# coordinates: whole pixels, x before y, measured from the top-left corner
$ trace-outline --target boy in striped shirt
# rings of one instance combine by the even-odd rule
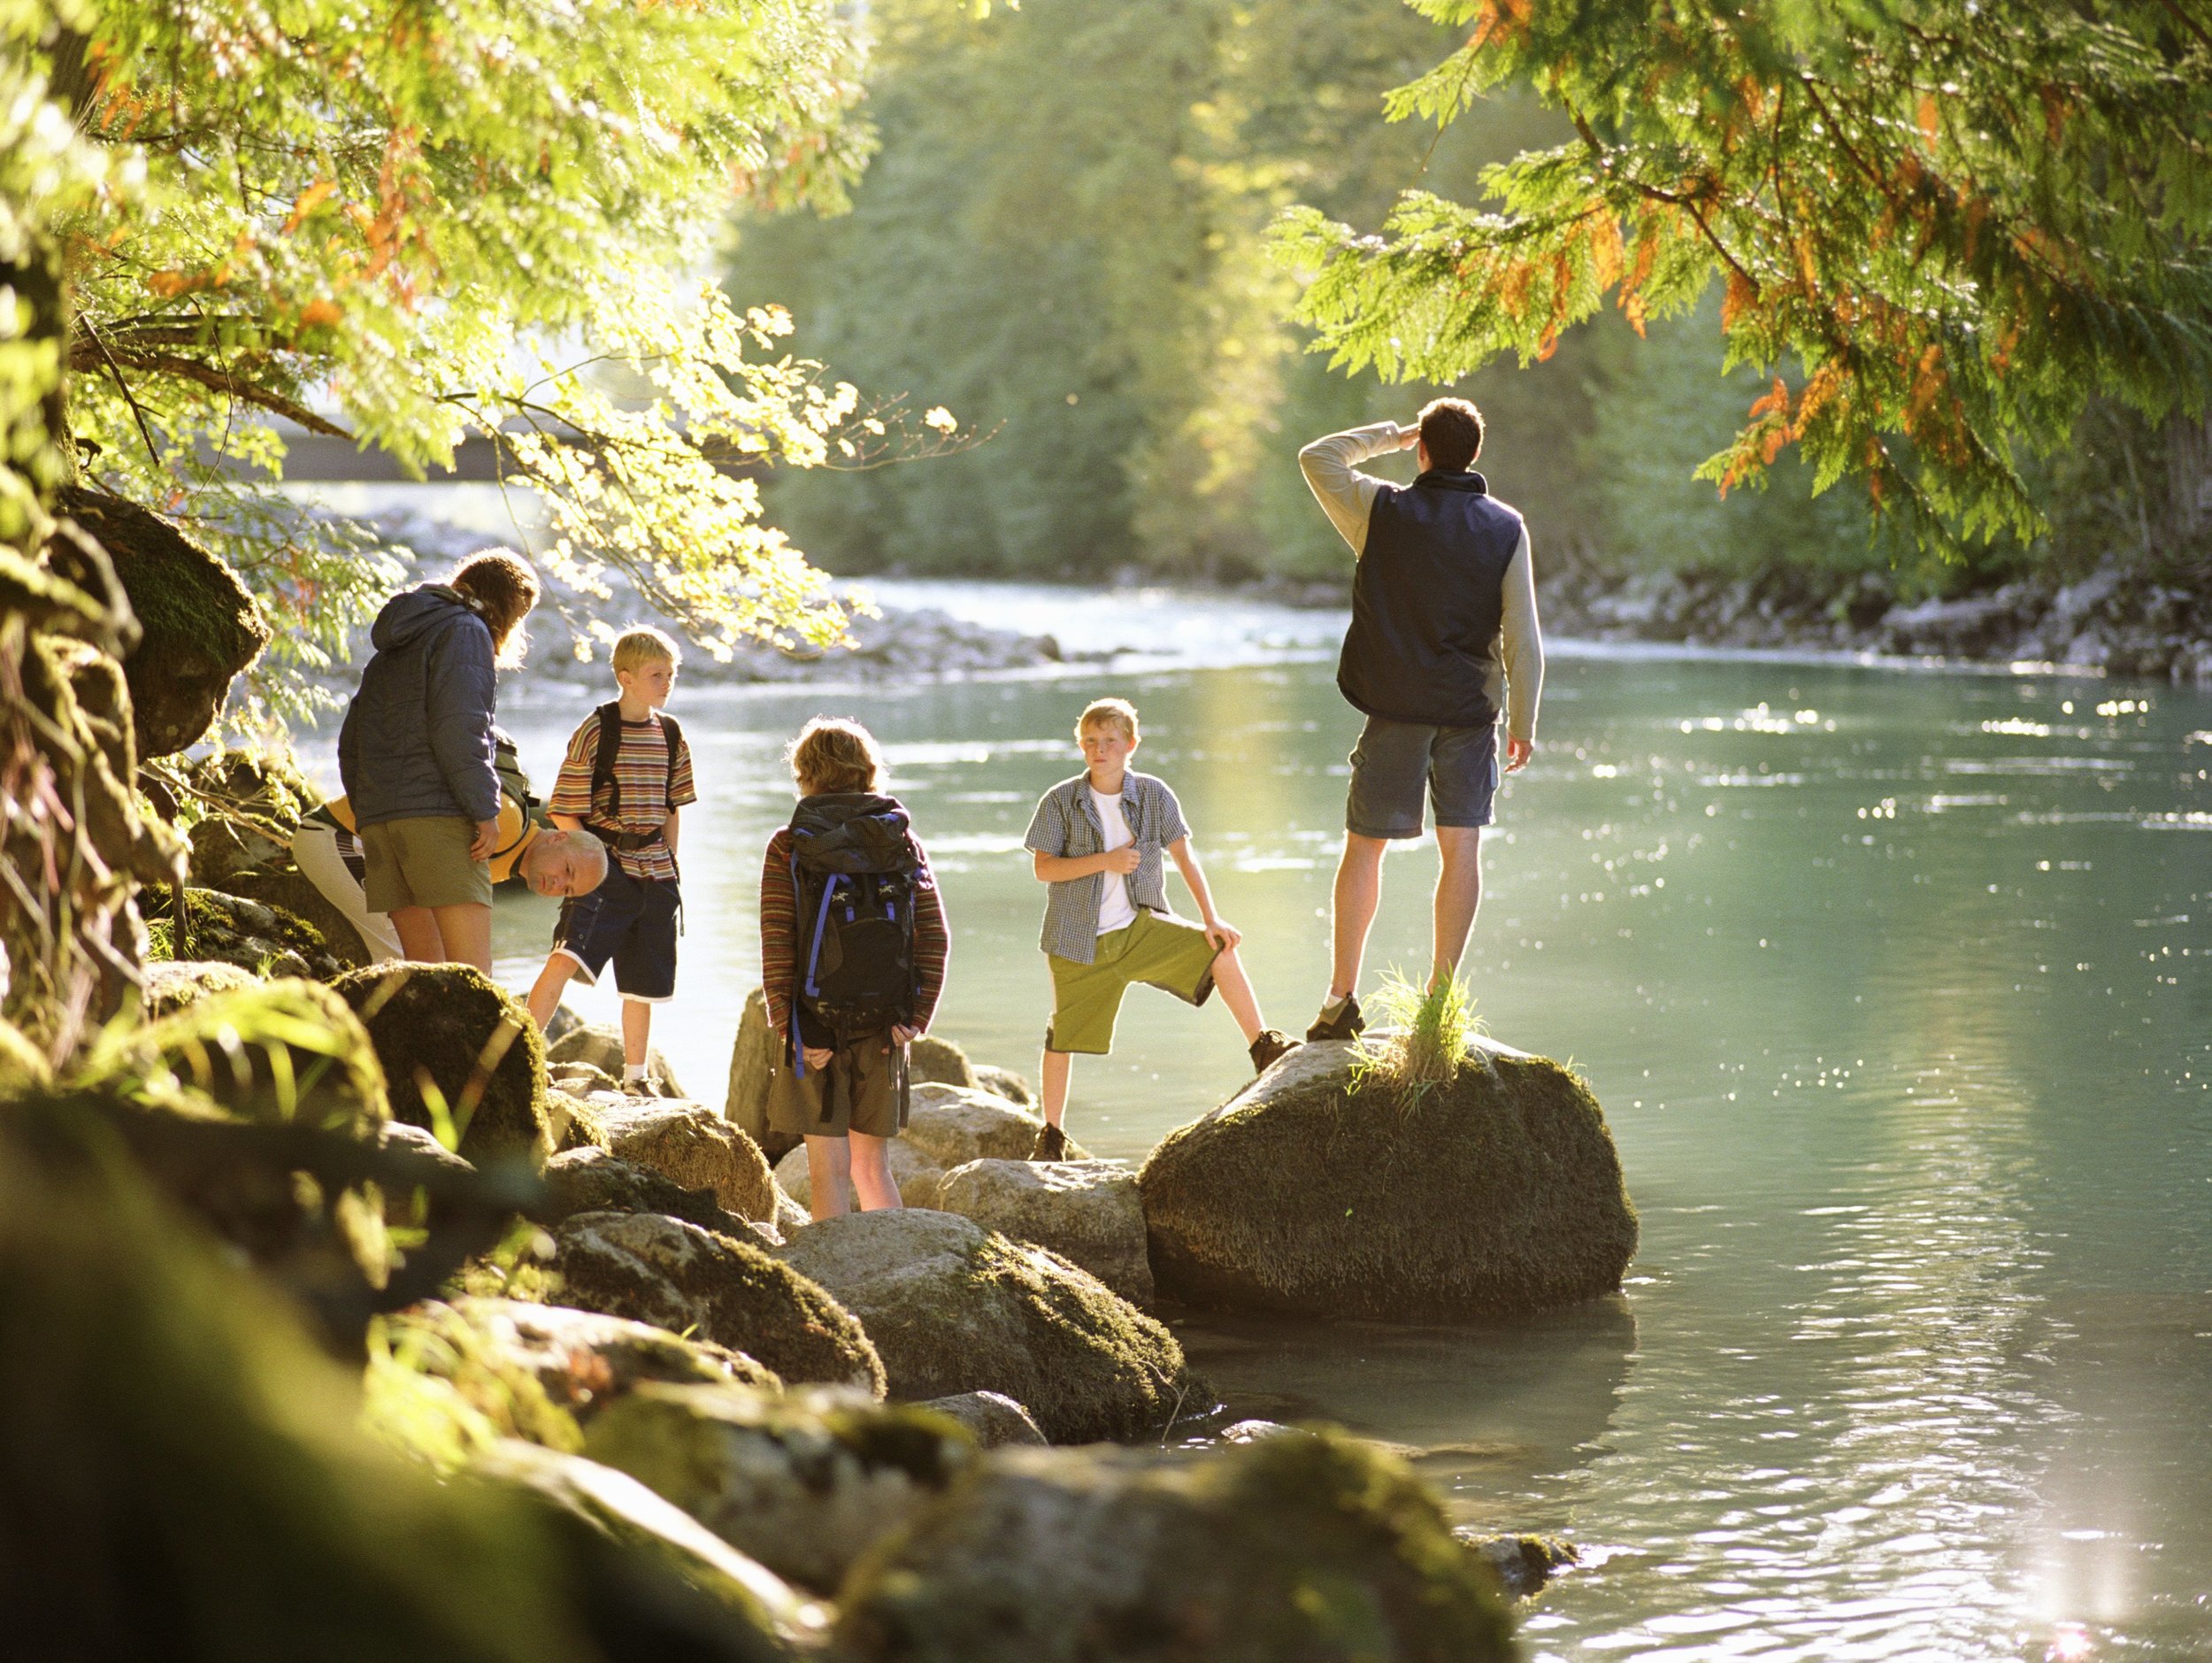
[[[644,1089],[652,1006],[673,997],[680,897],[677,858],[680,807],[696,800],[690,752],[674,720],[662,714],[680,664],[678,645],[660,630],[638,626],[616,641],[611,660],[620,697],[594,711],[571,738],[547,809],[556,827],[588,830],[606,843],[611,860],[599,889],[563,905],[550,955],[528,998],[532,1015],[543,1028],[572,976],[593,986],[611,959],[621,998],[626,1089]]]

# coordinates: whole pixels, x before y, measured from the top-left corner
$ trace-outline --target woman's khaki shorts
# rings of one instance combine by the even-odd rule
[[[888,1139],[896,1136],[905,1121],[904,1068],[907,1047],[889,1044],[888,1036],[879,1033],[835,1050],[826,1069],[808,1068],[803,1077],[794,1065],[778,1060],[769,1087],[766,1107],[771,1128],[787,1136],[843,1136],[851,1132]]]
[[[488,862],[469,856],[476,828],[469,820],[456,817],[425,817],[394,820],[363,828],[359,833],[365,865],[365,899],[371,912],[389,912],[409,906],[434,907],[474,904],[490,906],[494,896]]]
[[[1048,953],[1056,1003],[1044,1043],[1048,1051],[1106,1054],[1110,1051],[1118,1012],[1127,987],[1139,982],[1158,988],[1194,1006],[1202,1005],[1214,989],[1212,966],[1220,953],[1202,928],[1190,921],[1140,909],[1132,925],[1096,937],[1094,962],[1087,965]]]

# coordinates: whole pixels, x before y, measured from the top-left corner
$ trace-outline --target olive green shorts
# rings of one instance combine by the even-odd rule
[[[475,904],[489,906],[494,899],[488,862],[470,858],[476,827],[465,819],[442,816],[400,819],[362,828],[358,835],[364,850],[365,900],[370,912],[388,912],[410,906],[434,907]]]
[[[884,1138],[895,1137],[905,1123],[905,1046],[889,1046],[887,1035],[878,1034],[836,1049],[826,1068],[809,1067],[803,1076],[794,1066],[779,1059],[770,1082],[766,1108],[771,1128],[787,1135],[843,1136],[851,1132]]]
[[[1158,988],[1194,1006],[1202,1005],[1214,989],[1213,966],[1219,952],[1202,927],[1184,920],[1140,910],[1131,926],[1097,936],[1094,962],[1087,965],[1048,953],[1055,995],[1054,1011],[1044,1044],[1049,1051],[1105,1054],[1110,1051],[1118,1012],[1126,989],[1136,982]]]

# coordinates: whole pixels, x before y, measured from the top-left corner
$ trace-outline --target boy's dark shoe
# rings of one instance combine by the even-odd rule
[[[1325,1005],[1305,1035],[1309,1042],[1329,1041],[1347,1041],[1356,1038],[1364,1031],[1365,1023],[1356,997],[1349,995]]]
[[[1031,1161],[1054,1162],[1064,1159],[1067,1140],[1062,1128],[1048,1122],[1040,1128],[1028,1157]]]
[[[1296,1047],[1296,1043],[1279,1030],[1268,1028],[1249,1046],[1249,1052],[1256,1073],[1263,1073],[1277,1060]]]

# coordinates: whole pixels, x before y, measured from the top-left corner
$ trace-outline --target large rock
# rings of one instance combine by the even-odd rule
[[[891,1175],[907,1207],[934,1208],[944,1170],[908,1140],[902,1137],[892,1140],[887,1151]],[[785,1195],[803,1208],[811,1208],[810,1163],[809,1150],[803,1145],[788,1151],[777,1165],[774,1176]]]
[[[211,994],[234,991],[257,985],[258,978],[240,966],[216,960],[152,961],[141,968],[145,1014],[151,1020],[162,1019]]]
[[[1204,1451],[1016,1449],[995,1451],[947,1500],[872,1554],[841,1590],[837,1640],[868,1663],[1503,1663],[1515,1656],[1509,1618],[1486,1567],[1452,1538],[1437,1502],[1401,1464],[1346,1436],[1297,1436]]]
[[[885,1367],[858,1320],[816,1282],[756,1246],[664,1216],[603,1212],[574,1215],[557,1227],[551,1267],[561,1279],[564,1298],[572,1305],[701,1336],[758,1359],[787,1381],[856,1386],[879,1397],[885,1392]]]
[[[634,1475],[733,1545],[796,1584],[824,1593],[833,1592],[853,1562],[875,1542],[941,1495],[976,1459],[975,1444],[956,1425],[916,1410],[826,1394],[788,1397],[726,1387],[648,1385],[639,1389],[595,1420],[587,1436],[590,1457]]]
[[[550,1227],[576,1213],[603,1211],[654,1213],[680,1219],[710,1230],[742,1237],[747,1222],[724,1210],[711,1190],[686,1188],[660,1174],[622,1159],[600,1147],[587,1145],[563,1151],[551,1158],[544,1169],[544,1199],[530,1216]]]
[[[551,1402],[584,1422],[642,1383],[736,1385],[778,1391],[783,1383],[774,1372],[749,1356],[708,1340],[683,1337],[657,1327],[601,1313],[509,1299],[465,1297],[453,1301],[449,1320],[465,1322],[483,1341],[534,1374]],[[425,1305],[396,1321],[400,1329],[446,1307]]]
[[[174,892],[150,889],[141,893],[141,910],[150,924],[157,950],[172,957],[229,963],[258,977],[272,975],[330,980],[349,967],[310,923],[282,908],[216,889],[189,887],[183,891],[185,922],[178,926]]]
[[[1602,1112],[1581,1080],[1554,1061],[1478,1041],[1454,1081],[1406,1101],[1379,1075],[1356,1076],[1352,1047],[1327,1043],[1298,1048],[1208,1117],[1172,1132],[1150,1155],[1140,1174],[1154,1271],[1161,1293],[1199,1305],[1386,1320],[1455,1321],[1536,1310],[1616,1291],[1637,1245],[1638,1226]]]
[[[104,546],[143,633],[124,661],[136,741],[135,754],[141,761],[183,751],[204,736],[220,710],[232,680],[253,663],[271,636],[270,624],[231,567],[145,509],[104,492],[73,487],[62,490],[58,507]]]
[[[620,1030],[611,1025],[579,1024],[566,1029],[557,1039],[549,1040],[546,1053],[548,1066],[575,1061],[595,1068],[615,1082],[624,1080],[625,1050]],[[648,1083],[653,1095],[678,1098],[685,1097],[664,1054],[657,1048],[649,1048],[646,1066]]]
[[[928,1400],[915,1405],[949,1419],[964,1428],[981,1448],[989,1449],[1014,1445],[1044,1445],[1048,1441],[1025,1406],[1001,1393],[976,1390]]]
[[[458,1151],[479,1165],[504,1159],[541,1164],[555,1144],[546,1103],[542,1047],[535,1025],[510,993],[469,966],[406,964],[348,972],[332,984],[362,1018],[385,1070],[394,1117],[435,1129],[440,1110],[459,1133]]]
[[[1034,1107],[1037,1102],[1036,1093],[1026,1078],[1015,1071],[990,1065],[976,1065],[973,1069],[975,1088],[1005,1099],[1025,1110]]]
[[[1023,1159],[1028,1155],[1042,1120],[1014,1102],[978,1089],[926,1083],[912,1088],[910,1117],[902,1136],[946,1171],[979,1159]],[[1085,1159],[1087,1152],[1071,1140],[1068,1159]]]
[[[373,961],[367,945],[348,916],[291,862],[288,857],[267,865],[235,871],[219,880],[214,887],[297,917],[316,932],[326,952],[345,967],[360,967]]]
[[[1141,1197],[1135,1174],[1125,1163],[1101,1160],[1045,1162],[981,1159],[944,1174],[934,1205],[1015,1239],[1046,1247],[1094,1275],[1117,1293],[1140,1305],[1151,1304],[1154,1293]]]
[[[912,1209],[847,1214],[795,1231],[778,1256],[826,1288],[861,1320],[879,1353],[894,1395],[916,1401],[973,1390],[996,1390],[1024,1405],[1056,1444],[1127,1436],[1164,1427],[1181,1410],[1209,1407],[1210,1395],[1187,1370],[1180,1348],[1171,1333],[1088,1274],[1042,1249],[1013,1242],[956,1214]]]
[[[964,1051],[956,1043],[939,1036],[925,1034],[917,1037],[909,1047],[909,1075],[913,1083],[941,1083],[971,1089],[979,1084],[976,1071]]]
[[[765,1159],[752,1140],[710,1108],[684,1099],[600,1093],[588,1099],[606,1135],[608,1149],[620,1159],[658,1173],[687,1189],[711,1190],[724,1210],[744,1220],[772,1220],[775,1213],[775,1183]]]
[[[797,1135],[772,1131],[767,1121],[767,1098],[772,1070],[780,1052],[780,1042],[769,1028],[764,992],[757,986],[747,995],[734,1041],[726,1103],[726,1118],[758,1143],[772,1164],[801,1142]]]
[[[477,1483],[524,1490],[611,1540],[658,1563],[761,1641],[757,1656],[780,1656],[818,1637],[827,1615],[821,1606],[798,1594],[782,1579],[705,1528],[688,1514],[626,1474],[600,1463],[519,1440],[505,1439],[478,1452],[468,1472]]]

